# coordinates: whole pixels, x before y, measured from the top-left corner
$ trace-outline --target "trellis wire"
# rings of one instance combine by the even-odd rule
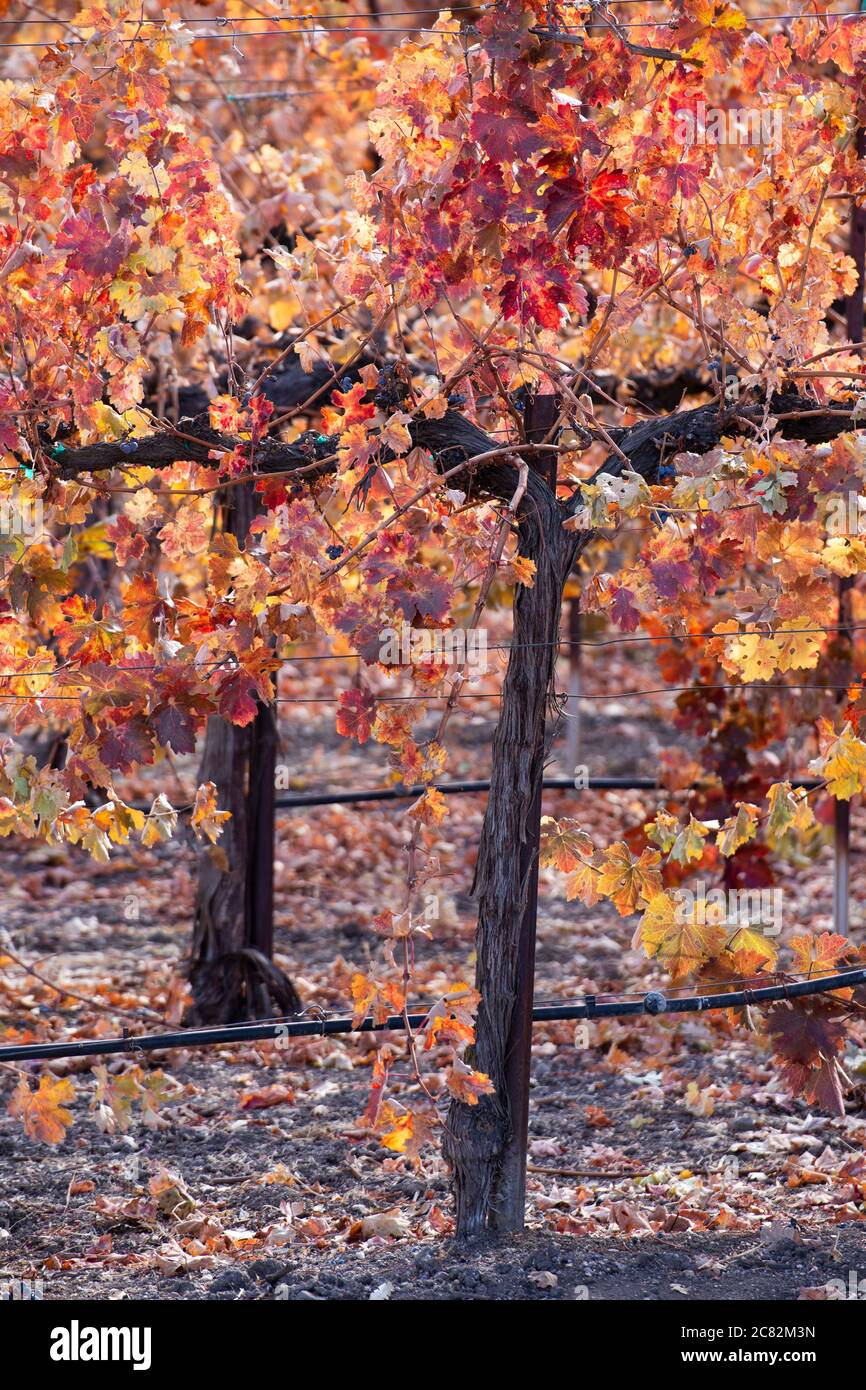
[[[519,649],[540,649],[550,647],[568,648],[574,646],[589,648],[647,643],[725,640],[741,634],[769,639],[779,637],[858,632],[866,629],[866,623],[852,623],[802,628],[776,628],[766,632],[758,632],[747,627],[738,627],[718,633],[707,631],[698,632],[630,635],[599,639],[571,639],[563,637],[544,642],[491,644],[485,650],[508,652]],[[276,658],[280,665],[298,662],[365,660],[361,652],[344,653],[294,654]],[[145,674],[169,670],[185,663],[176,661],[144,665],[139,663],[113,665],[111,670]],[[63,668],[56,667],[32,670],[0,671],[0,680],[47,678],[57,675]],[[238,667],[227,664],[229,657],[208,662],[188,662],[200,671],[226,666],[226,672],[237,671]],[[430,629],[415,629],[416,632],[455,633],[468,629]],[[76,687],[89,690],[90,686]]]
[[[729,683],[676,685],[610,692],[573,694],[558,690],[552,692],[552,698],[565,704],[573,700],[592,701],[612,701],[656,695],[727,691],[788,692],[813,691],[827,693],[846,692],[863,683],[859,678],[845,684]],[[0,703],[17,702],[73,703],[80,700],[80,695],[60,695],[46,691],[26,695],[0,693]],[[375,703],[381,705],[396,703],[428,703],[449,699],[449,694],[416,693],[411,695],[395,696],[384,695],[370,691]],[[272,703],[293,705],[340,704],[340,695],[328,696],[276,696]],[[473,691],[466,689],[463,694],[465,700],[503,699],[502,691]],[[90,691],[90,686],[79,686],[77,690]]]
[[[195,41],[245,41],[262,38],[304,38],[321,34],[336,34],[345,33],[353,37],[358,35],[391,33],[400,34],[407,38],[416,33],[433,33],[448,36],[471,36],[471,29],[440,29],[429,26],[412,26],[408,28],[381,25],[359,26],[351,29],[317,26],[292,30],[276,29],[256,30],[238,33],[228,23],[225,32],[198,34]],[[839,19],[841,23],[866,19],[866,14],[856,12],[818,11],[796,14],[746,16],[749,24],[781,22],[785,21]],[[565,26],[555,30],[543,30],[540,35],[548,40],[592,30],[613,30],[609,23],[590,23],[579,26]],[[617,21],[619,29],[663,29],[672,27],[672,22],[652,19],[645,21]],[[19,48],[35,49],[45,47],[47,43],[32,41],[0,42],[0,49]],[[120,38],[116,41],[123,44],[145,43],[150,41],[150,35],[140,35],[128,39]],[[87,39],[58,40],[66,47],[88,46],[91,41]],[[271,23],[285,22],[276,17]],[[287,16],[286,20],[294,20],[295,16]]]

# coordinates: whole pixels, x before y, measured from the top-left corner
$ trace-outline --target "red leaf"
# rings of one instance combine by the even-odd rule
[[[252,693],[253,683],[249,675],[243,670],[231,673],[219,686],[219,711],[222,717],[239,726],[244,727],[250,724],[256,717],[257,705]]]
[[[369,692],[355,689],[340,695],[340,708],[337,715],[336,728],[343,737],[356,738],[361,745],[369,739],[376,713],[376,700]]]

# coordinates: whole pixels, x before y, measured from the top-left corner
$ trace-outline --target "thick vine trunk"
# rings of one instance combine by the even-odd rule
[[[290,979],[273,962],[273,864],[277,730],[274,705],[260,704],[255,721],[245,729],[214,716],[208,721],[200,779],[217,785],[219,807],[232,812],[217,848],[205,847],[200,857],[189,975],[194,998],[187,1021],[198,1024],[223,1023],[298,1011],[302,1004]],[[255,496],[251,488],[237,488],[224,511],[224,523],[243,545],[255,512]]]
[[[512,1133],[506,1089],[507,1041],[517,993],[520,930],[530,877],[534,809],[543,774],[547,698],[554,672],[562,593],[576,547],[573,534],[562,531],[562,510],[540,477],[530,473],[529,485],[520,514],[520,553],[533,559],[537,565],[534,587],[520,589],[514,606],[513,640],[493,748],[490,791],[480,843],[474,889],[478,904],[476,985],[481,995],[471,1064],[491,1077],[496,1092],[472,1107],[456,1102],[451,1106],[445,1152],[452,1167],[457,1210],[457,1235],[465,1239],[497,1226],[497,1192],[503,1156]]]

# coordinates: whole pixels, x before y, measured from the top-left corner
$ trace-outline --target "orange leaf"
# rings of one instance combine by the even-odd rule
[[[60,1144],[65,1138],[67,1129],[73,1123],[73,1115],[64,1106],[74,1099],[74,1087],[69,1079],[44,1075],[40,1078],[37,1092],[31,1092],[26,1077],[21,1077],[8,1107],[10,1115],[22,1119],[25,1133],[30,1137],[52,1145]]]
[[[275,1083],[258,1091],[243,1093],[239,1103],[242,1110],[255,1110],[269,1108],[277,1105],[294,1103],[295,1097],[294,1092],[289,1088]]]

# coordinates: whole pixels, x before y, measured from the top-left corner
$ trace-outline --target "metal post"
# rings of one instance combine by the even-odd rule
[[[566,733],[566,758],[568,770],[575,776],[580,752],[581,719],[580,715],[581,669],[581,638],[582,632],[580,598],[578,594],[570,599],[568,621],[568,689]]]
[[[489,1212],[489,1224],[494,1230],[513,1232],[524,1228],[526,1165],[527,1159],[537,911],[538,873],[543,766],[543,747],[538,763],[536,786],[528,815],[525,837],[520,856],[521,883],[527,887],[518,945],[516,979],[516,998],[507,1037],[504,1089],[507,1096],[511,1130]],[[554,395],[532,397],[526,408],[526,438],[529,443],[543,442],[557,422],[558,406]],[[532,465],[555,488],[558,455],[552,450],[550,454],[531,455]]]
[[[252,730],[247,806],[248,818],[248,859],[246,869],[247,941],[268,960],[273,958],[274,915],[275,805],[275,772],[277,745],[275,706],[260,703]]]
[[[833,909],[834,931],[847,937],[849,928],[849,881],[850,801],[836,800],[834,807],[834,876]],[[846,301],[846,325],[849,342],[858,345],[861,357],[864,331],[864,280],[866,276],[866,206],[854,201],[851,208],[850,253],[858,271],[858,285]],[[839,628],[851,621],[850,590],[854,580],[842,578],[839,582]],[[861,159],[866,153],[866,131],[861,125],[857,133],[857,153]],[[851,651],[850,633],[840,632],[840,639]],[[860,11],[866,10],[866,0],[861,0]]]
[[[843,936],[848,936],[849,898],[849,852],[850,830],[850,802],[845,800],[836,800],[834,804],[834,865],[833,914],[834,932]]]
[[[849,853],[850,831],[850,800],[837,799],[834,803],[834,858],[833,913],[834,932],[847,937],[849,918]],[[852,578],[839,578],[838,583],[838,604],[839,644],[850,657],[851,649],[851,633],[843,629],[851,622],[850,592],[853,584]]]

